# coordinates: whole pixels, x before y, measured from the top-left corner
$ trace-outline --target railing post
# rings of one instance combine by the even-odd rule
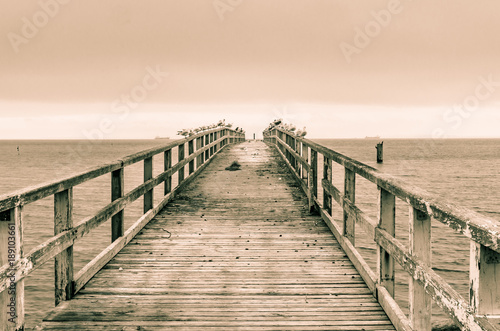
[[[22,207],[18,207],[0,213],[0,266],[10,263],[15,264],[15,261],[20,260],[23,255],[23,232],[22,211]],[[24,330],[24,280],[16,281],[15,276],[10,279],[8,287],[0,293],[1,316],[0,317],[0,328],[7,331]],[[15,273],[15,270],[11,267],[8,273]]]
[[[345,199],[354,207],[355,201],[356,173],[348,168],[345,168],[344,196],[344,200]],[[344,201],[343,214],[343,235],[355,246],[355,219],[349,214],[348,207]]]
[[[188,142],[188,156],[191,156],[194,152],[194,140],[192,140]],[[191,160],[189,163],[189,175],[191,175],[194,171],[194,162],[195,164],[194,160]]]
[[[145,182],[153,178],[153,159],[154,158],[151,157],[144,159],[144,182]],[[153,189],[151,189],[151,190],[145,193],[144,196],[144,214],[148,211],[153,208]]]
[[[470,298],[469,296],[470,305],[473,309],[475,314],[482,315],[500,315],[500,254],[478,243],[471,241],[470,248]]]
[[[201,159],[202,155],[200,153],[196,158],[196,169],[197,169],[201,166],[202,162]],[[201,148],[201,142],[202,138],[201,137],[197,137],[199,138],[196,138],[196,151],[198,152]]]
[[[164,152],[164,170],[166,171],[172,168],[172,150],[170,149]],[[170,193],[172,188],[172,177],[171,175],[166,178],[164,185],[164,195],[166,195]]]
[[[317,174],[318,176],[318,155],[317,151],[311,148],[311,172],[309,180],[309,187],[310,191],[309,196],[309,208],[310,212],[313,212],[315,208],[315,197],[317,197],[318,191]]]
[[[395,233],[396,205],[395,196],[379,186],[379,195],[378,204],[379,214],[378,227],[386,231],[394,237]],[[386,288],[389,293],[393,298],[395,294],[394,260],[382,247],[378,246],[377,253],[377,265],[378,283]]]
[[[204,162],[208,160],[210,155],[209,154],[209,149],[208,149],[205,151]],[[206,135],[205,136],[205,142],[204,146],[210,145],[209,144],[209,134],[208,134]]]
[[[213,147],[213,154],[215,154],[216,153],[218,148],[218,144],[215,144]],[[218,136],[218,132],[214,132],[213,135],[213,141],[216,141]]]
[[[210,133],[210,144],[213,143],[214,139],[214,133]],[[210,153],[209,155],[211,158],[214,153],[214,147],[212,147],[214,146],[210,147]]]
[[[421,262],[431,267],[431,218],[424,212],[410,206],[410,232],[409,253]],[[426,294],[424,287],[410,276],[409,288],[410,322],[413,330],[431,331],[431,316],[432,304],[431,297]]]
[[[178,161],[179,163],[184,160],[185,155],[185,145],[184,143],[178,146]],[[178,174],[178,185],[180,185],[184,179],[185,170],[185,166],[183,166],[179,169]]]
[[[120,169],[113,171],[111,175],[111,200],[114,201],[124,196],[124,168],[120,168]],[[116,214],[112,217],[111,226],[111,242],[113,242],[124,234],[124,211],[122,210]]]
[[[324,162],[323,179],[327,180],[330,183],[332,183],[332,162],[325,154],[324,156]],[[326,189],[323,189],[323,208],[327,211],[329,215],[332,215],[332,198],[330,194],[328,193]]]
[[[303,141],[301,144],[302,146],[301,151],[301,155],[306,162],[307,164],[309,161],[309,148]],[[302,179],[306,182],[309,175],[306,169],[302,168]]]
[[[71,299],[74,293],[73,286],[73,247],[72,245],[55,257],[54,267],[55,271],[55,304],[56,306],[63,301]],[[73,188],[54,194],[54,234],[56,235],[73,227],[72,213],[73,201]]]
[[[295,137],[292,137],[291,140],[292,146],[291,146],[293,151],[297,152],[297,142]],[[298,161],[292,153],[292,156],[294,161],[293,166],[294,164],[294,169],[297,171],[299,171],[298,167],[299,163]]]
[[[301,156],[302,156],[302,144],[301,142],[296,140],[296,153]],[[300,162],[298,162],[297,165],[297,170],[300,178],[302,178],[303,168],[303,164]]]

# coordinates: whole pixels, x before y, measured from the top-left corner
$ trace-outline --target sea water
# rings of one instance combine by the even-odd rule
[[[384,141],[384,164],[376,164],[376,140],[364,139],[335,140],[323,139],[314,141],[397,177],[458,205],[464,206],[500,221],[500,162],[500,139],[407,140],[389,139]],[[84,170],[103,163],[107,163],[127,155],[169,142],[164,140],[118,140],[96,141],[61,140],[57,141],[10,141],[0,141],[0,195]],[[433,268],[460,293],[467,299],[468,293],[469,241],[440,223],[433,221],[432,240]],[[54,304],[53,259],[27,277],[25,281],[26,325],[28,329],[38,325],[43,317]],[[23,209],[25,253],[53,235],[53,196],[27,205]],[[86,217],[91,216],[110,202],[110,175],[108,174],[75,187],[73,217],[75,224]],[[75,273],[110,244],[110,226],[107,222],[75,244]],[[356,202],[362,210],[375,220],[377,211],[377,186],[357,175]],[[404,243],[408,244],[408,205],[398,199],[396,237]],[[358,228],[356,245],[371,266],[375,268],[375,245]],[[143,181],[142,162],[125,168],[125,192],[130,191]],[[406,312],[408,293],[408,276],[398,268],[396,276],[396,298]],[[139,199],[125,210],[125,223],[126,228],[141,216],[143,200]],[[333,182],[341,191],[343,187],[343,167],[334,164]],[[163,170],[163,157],[154,157],[154,176]],[[434,313],[434,323],[441,323],[447,317],[436,307]],[[161,189],[155,190],[155,204],[161,200]],[[337,208],[336,215],[341,212]]]

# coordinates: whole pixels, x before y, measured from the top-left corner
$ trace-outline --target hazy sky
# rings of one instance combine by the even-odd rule
[[[430,137],[433,132],[437,135],[472,137],[500,137],[500,19],[500,1],[494,0],[477,2],[461,0],[371,0],[160,0],[139,1],[123,0],[56,0],[22,1],[0,0],[2,11],[0,29],[0,138],[149,138],[158,135],[173,135],[177,129],[210,123],[223,118],[247,129],[248,133],[262,130],[273,118],[281,117],[300,126],[307,126],[311,137],[363,137],[367,135],[380,135],[386,137]]]

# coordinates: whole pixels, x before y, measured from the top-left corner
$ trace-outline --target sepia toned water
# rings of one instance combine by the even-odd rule
[[[401,178],[446,199],[470,208],[500,221],[500,193],[498,189],[500,182],[500,139],[476,140],[401,140],[393,139],[384,141],[384,163],[379,165],[375,163],[377,141],[368,139],[330,140],[315,140],[315,141],[353,158]],[[62,141],[0,141],[0,195],[32,185],[51,180],[155,146],[168,143],[164,140]],[[469,241],[441,224],[434,221],[432,244],[434,269],[467,299],[468,291]],[[28,329],[40,324],[41,319],[54,304],[53,265],[53,260],[30,275],[25,282],[26,322]],[[53,235],[53,197],[49,197],[23,208],[24,224],[25,253]],[[75,224],[93,214],[110,202],[110,175],[106,175],[75,187],[73,216]],[[107,222],[75,244],[75,273],[105,248],[110,242],[110,223]],[[377,187],[357,175],[356,202],[363,211],[376,220],[377,204]],[[403,201],[397,201],[397,222],[396,237],[405,243],[408,243],[408,206]],[[358,229],[356,244],[371,266],[375,266],[375,245]],[[125,168],[125,192],[134,188],[143,181],[142,163]],[[396,298],[404,308],[407,304],[408,288],[407,276],[401,271],[397,272]],[[125,211],[126,228],[142,215],[142,200],[140,199]],[[334,165],[333,180],[335,186],[343,190],[343,168]],[[163,170],[163,157],[154,158],[154,176]],[[444,323],[446,317],[435,307],[434,320],[435,324]],[[155,191],[155,204],[160,201],[162,188]],[[340,215],[340,211],[337,207],[335,216]]]

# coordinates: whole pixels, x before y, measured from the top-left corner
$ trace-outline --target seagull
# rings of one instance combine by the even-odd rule
[[[179,130],[177,133],[177,135],[179,135],[188,136],[189,132],[189,130],[185,129],[181,129],[183,130]]]
[[[305,127],[301,130],[297,131],[297,136],[301,137],[305,137],[307,134],[306,127]]]

